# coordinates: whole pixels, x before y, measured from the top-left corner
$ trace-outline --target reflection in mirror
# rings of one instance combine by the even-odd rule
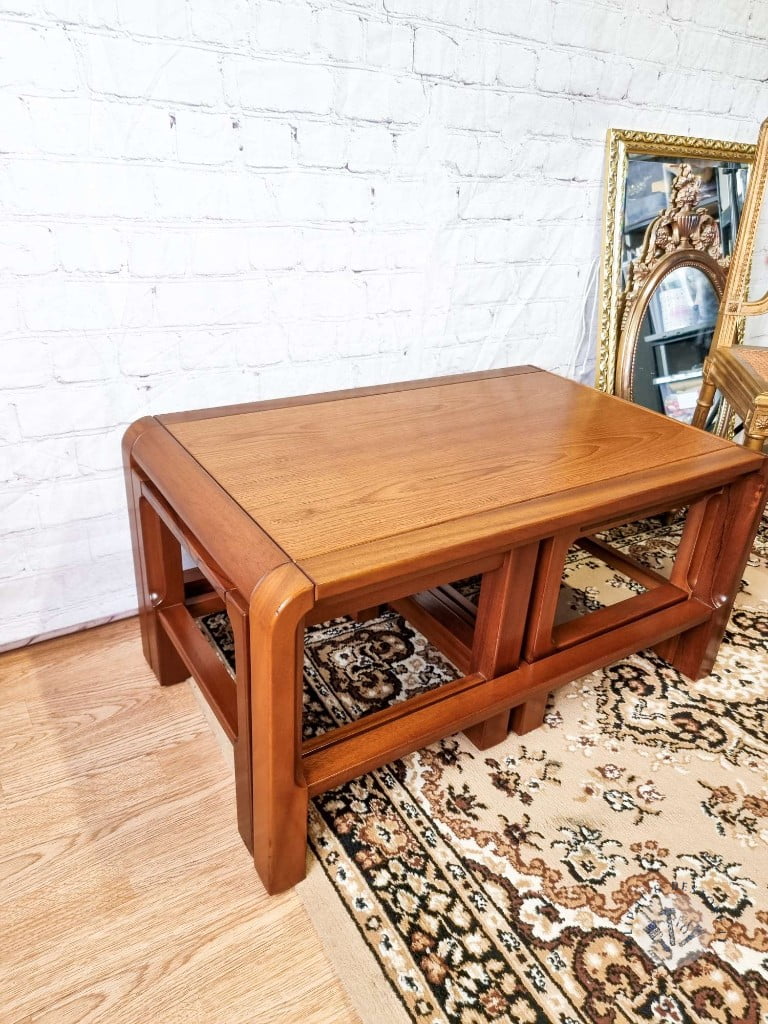
[[[699,267],[683,266],[672,270],[663,277],[650,297],[637,337],[631,371],[631,397],[636,403],[684,422],[691,422],[699,390],[703,363],[712,339],[718,308],[718,294],[708,276]]]
[[[617,358],[618,370],[617,393],[656,411],[691,422],[703,374],[703,363],[713,334],[729,258],[723,254],[718,219],[701,203],[702,179],[688,164],[679,165],[668,189],[666,204],[645,227],[641,246],[626,268],[626,286],[620,298],[621,326]]]
[[[661,366],[676,367],[676,373],[690,373],[699,368],[706,335],[705,317],[715,319],[721,290],[714,282],[724,273],[732,250],[744,201],[748,176],[755,154],[755,145],[612,129],[608,134],[607,165],[596,384],[598,388],[639,401],[661,411],[667,411],[666,397],[655,378],[673,375],[662,373]],[[697,274],[685,275],[678,259],[679,274],[671,275],[673,267],[661,268],[662,262],[681,252],[703,257]],[[657,284],[670,273],[659,295],[651,298],[644,286],[651,275]],[[642,316],[631,319],[632,337],[625,338],[631,305],[643,305]],[[691,301],[700,308],[684,318],[683,304]],[[709,290],[700,284],[702,274],[710,284]],[[669,331],[671,337],[666,344],[663,337]],[[652,342],[638,340],[656,336]]]
[[[689,195],[688,200],[694,199],[697,206],[710,214],[719,227],[722,252],[727,255],[732,252],[746,191],[748,165],[742,162],[702,160],[669,161],[656,156],[632,155],[628,158],[623,223],[624,241],[622,263],[625,286],[627,266],[637,254],[642,244],[645,232],[653,219],[673,202],[673,188],[683,166],[688,169],[686,186],[690,194],[696,189],[696,196]]]
[[[703,163],[696,171],[690,162],[674,165],[646,159],[629,162],[624,217],[626,265],[622,268],[625,287],[619,302],[622,318],[619,346],[619,394],[660,412],[690,423],[703,375],[703,363],[713,334],[729,256],[723,250],[721,224],[731,245],[735,239],[744,198],[742,170],[738,165]],[[639,233],[637,217],[638,197],[644,214],[652,207],[651,200],[660,194],[662,207],[649,222],[641,221],[642,237],[636,248],[628,243],[633,231]]]

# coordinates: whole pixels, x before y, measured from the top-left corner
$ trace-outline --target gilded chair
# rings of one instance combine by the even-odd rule
[[[694,426],[705,428],[717,389],[730,409],[744,422],[744,446],[761,451],[768,438],[768,347],[740,345],[736,343],[739,321],[745,317],[768,313],[768,291],[761,299],[749,301],[745,298],[759,219],[768,177],[768,118],[761,125],[756,155],[750,176],[742,216],[726,282],[710,352],[704,363],[703,381],[693,421]]]

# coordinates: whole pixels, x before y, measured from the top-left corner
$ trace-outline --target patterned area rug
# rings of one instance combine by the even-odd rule
[[[694,685],[649,652],[633,656],[560,689],[550,699],[545,725],[521,739],[513,735],[491,751],[479,752],[462,736],[454,736],[313,800],[310,821],[310,846],[345,911],[346,923],[366,946],[403,1021],[460,1024],[495,1022],[717,1022],[763,1024],[768,1020],[768,525],[759,534],[713,675]],[[307,737],[457,676],[457,670],[396,614],[361,624],[342,618],[307,631],[305,665],[305,729]],[[638,587],[582,550],[571,553],[561,600],[565,614],[577,614],[629,596]],[[611,532],[612,542],[661,570],[673,554],[680,527],[652,520]],[[232,643],[225,616],[208,617],[207,631],[231,662]],[[461,585],[470,594],[476,580]]]

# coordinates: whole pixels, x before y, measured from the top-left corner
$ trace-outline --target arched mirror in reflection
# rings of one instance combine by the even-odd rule
[[[639,255],[627,267],[627,286],[620,299],[620,327],[617,360],[617,393],[648,408],[690,424],[701,384],[704,360],[711,344],[729,261],[722,251],[719,224],[700,202],[701,178],[683,163],[672,182],[669,206],[654,218],[648,226]]]
[[[711,343],[725,276],[723,268],[697,255],[681,255],[679,259],[669,258],[639,296],[622,334],[621,367],[622,371],[621,394],[634,402],[684,422],[691,422],[701,382],[703,362]]]

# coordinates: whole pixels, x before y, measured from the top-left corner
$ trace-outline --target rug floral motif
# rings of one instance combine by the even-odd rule
[[[551,696],[543,727],[482,752],[459,734],[314,799],[310,816],[310,846],[410,1019],[427,1024],[632,1022],[766,1024],[768,1017],[768,528],[760,530],[716,666],[709,678],[693,683],[648,651],[569,683]],[[458,676],[456,669],[396,614],[389,612],[366,624],[340,618],[307,631],[305,651],[305,732],[308,737]],[[569,556],[561,601],[565,614],[583,613],[628,596],[638,587],[583,550]],[[612,532],[612,541],[653,567],[663,569],[673,557],[678,526],[652,520]],[[206,620],[208,631],[231,661],[231,639],[223,615]],[[461,585],[467,594],[478,586],[471,579]]]

